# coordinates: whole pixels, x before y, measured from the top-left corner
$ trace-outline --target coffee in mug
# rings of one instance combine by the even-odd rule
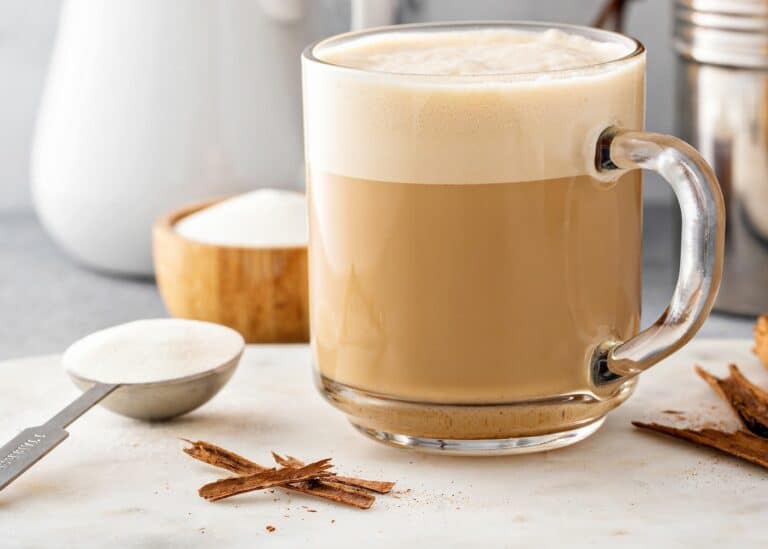
[[[550,449],[578,441],[598,429],[606,414],[632,394],[638,372],[685,344],[708,312],[719,278],[722,255],[722,213],[716,181],[696,153],[674,139],[643,133],[645,56],[642,45],[622,35],[578,27],[516,23],[486,24],[465,23],[392,27],[334,37],[308,48],[303,57],[306,146],[310,227],[310,301],[313,358],[320,391],[365,434],[395,445],[460,453],[505,453]],[[698,291],[694,296],[678,287],[669,315],[640,335],[642,210],[640,167],[657,169],[680,194],[703,193],[705,204],[680,202],[696,214],[682,237],[695,273],[681,273]],[[702,171],[690,174],[679,168],[691,157]],[[659,155],[670,156],[674,166],[658,166]]]

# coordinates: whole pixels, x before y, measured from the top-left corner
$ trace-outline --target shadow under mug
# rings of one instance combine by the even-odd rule
[[[302,56],[310,229],[310,306],[313,358],[318,388],[363,434],[396,446],[461,454],[518,453],[552,449],[580,441],[598,429],[608,412],[631,395],[637,375],[689,342],[709,314],[721,279],[724,238],[724,213],[721,192],[711,169],[693,148],[673,137],[644,132],[645,49],[635,40],[607,31],[556,24],[471,22],[388,27],[337,36],[308,47]],[[605,62],[579,68],[520,74],[469,75],[405,74],[356,68],[334,61],[339,51],[381,39],[426,44],[447,32],[460,42],[489,42],[509,31],[575,35],[615,47],[621,54]],[[640,331],[642,212],[641,169],[656,171],[673,187],[683,215],[680,273],[669,307],[653,325]]]

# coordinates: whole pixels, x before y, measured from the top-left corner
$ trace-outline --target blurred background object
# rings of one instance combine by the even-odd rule
[[[725,269],[716,309],[723,312],[745,315],[756,315],[768,310],[768,0],[675,0],[675,47],[679,56],[677,107],[680,134],[703,154],[714,168],[721,185],[728,208]]]
[[[305,0],[231,0],[227,1],[149,0],[114,1],[68,0],[62,7],[59,27],[38,119],[31,166],[32,195],[39,217],[54,239],[77,260],[97,269],[131,275],[152,275],[150,227],[158,215],[191,201],[243,192],[265,184],[300,187],[302,166],[299,55],[308,42],[349,27],[326,17],[327,3]],[[356,3],[356,16],[360,24],[367,24],[364,1]]]
[[[623,32],[625,27],[627,8],[631,0],[605,0],[605,4],[592,24],[593,26],[619,32]]]

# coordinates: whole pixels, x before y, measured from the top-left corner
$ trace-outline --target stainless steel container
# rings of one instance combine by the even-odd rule
[[[679,133],[703,154],[712,165],[721,184],[727,205],[726,254],[724,277],[715,307],[720,312],[748,315],[768,312],[768,0],[675,0],[675,46],[678,56],[677,112]]]

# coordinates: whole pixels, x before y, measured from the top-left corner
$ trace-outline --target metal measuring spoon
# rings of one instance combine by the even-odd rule
[[[235,371],[243,352],[245,343],[241,339],[242,343],[235,353],[203,372],[168,380],[145,383],[104,383],[89,379],[71,371],[67,371],[75,384],[85,392],[44,424],[25,429],[0,449],[0,492],[7,486],[67,438],[69,434],[65,429],[88,410],[111,395],[102,405],[114,412],[132,418],[149,421],[167,420],[192,411],[212,398],[227,382]]]

